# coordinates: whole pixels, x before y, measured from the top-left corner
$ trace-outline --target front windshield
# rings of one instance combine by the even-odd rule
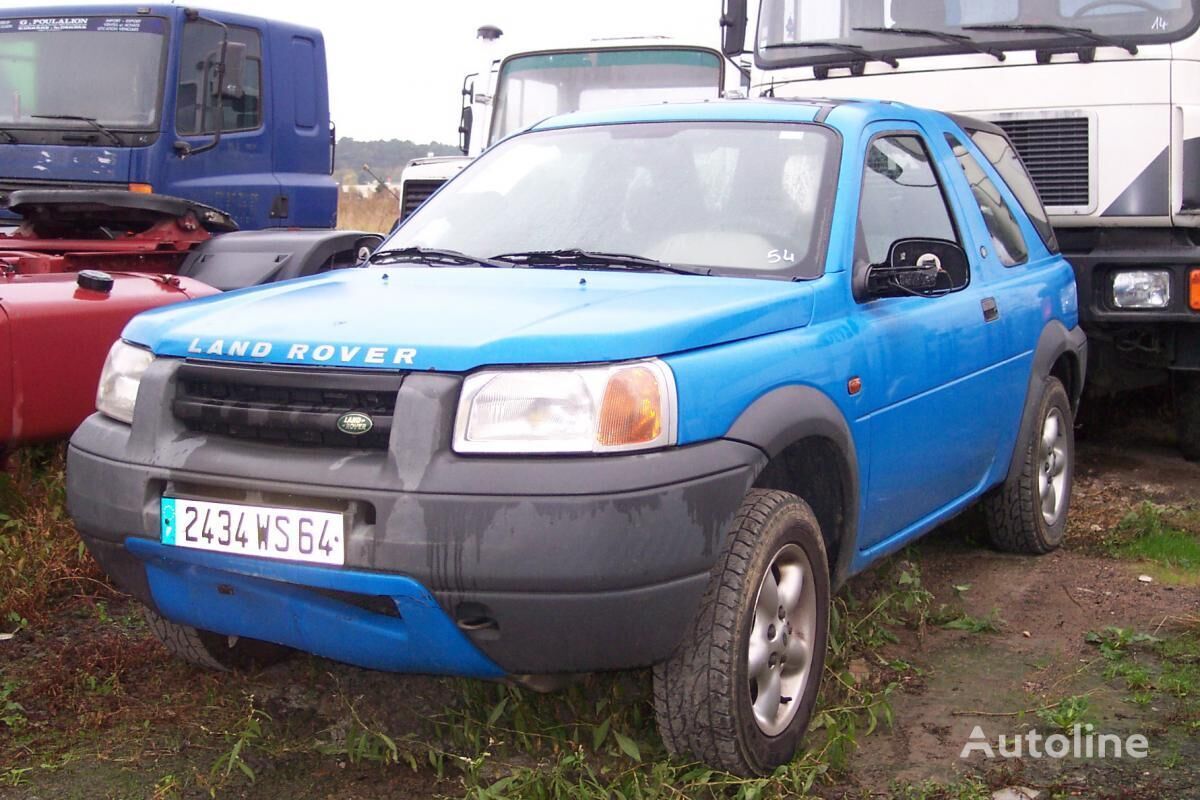
[[[814,124],[706,123],[629,124],[543,131],[514,136],[483,155],[405,222],[379,250],[413,247],[438,248],[487,257],[520,252],[576,249],[634,255],[701,270],[805,279],[821,274],[838,164],[837,138],[831,130]]]
[[[0,125],[27,127],[62,127],[64,122],[38,118],[47,115],[68,115],[89,117],[110,128],[149,129],[157,126],[166,22],[159,17],[77,17],[0,19]]]
[[[827,42],[860,47],[871,53],[900,57],[932,54],[970,52],[971,48],[948,37],[938,38],[886,32],[871,29],[923,30],[968,37],[977,45],[1005,50],[1081,44],[1080,40],[1051,31],[979,30],[970,26],[1051,26],[1081,28],[1131,44],[1171,41],[1181,38],[1195,29],[1199,0],[762,0],[758,24],[756,58],[761,67],[844,61],[854,55],[830,48],[814,47],[812,43]]]
[[[590,110],[651,103],[700,101],[716,98],[720,92],[722,63],[715,51],[660,47],[636,49],[628,48],[534,54],[509,58],[502,66],[498,77],[490,141],[495,142],[551,116],[578,110]]]

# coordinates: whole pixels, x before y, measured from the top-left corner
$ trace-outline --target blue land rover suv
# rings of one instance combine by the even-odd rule
[[[493,147],[398,228],[365,265],[140,314],[113,347],[98,390],[98,411],[74,435],[69,450],[68,505],[85,543],[112,578],[146,605],[153,629],[175,654],[215,669],[268,660],[292,647],[373,669],[507,679],[653,666],[657,715],[667,748],[737,774],[762,774],[793,757],[812,714],[824,663],[831,594],[846,578],[980,501],[997,548],[1043,554],[1062,542],[1071,491],[1074,415],[1087,361],[1074,283],[1027,174],[1002,131],[989,124],[892,103],[765,100],[658,106],[556,117]]]

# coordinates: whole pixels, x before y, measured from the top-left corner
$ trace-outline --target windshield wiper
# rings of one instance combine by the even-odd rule
[[[637,255],[583,250],[578,248],[521,252],[496,255],[492,259],[530,267],[556,267],[604,269],[625,269],[639,271],[656,271],[690,275],[710,275],[712,270],[697,270],[666,263],[656,259]]]
[[[0,127],[0,136],[3,136],[6,142],[10,144],[15,144],[20,143],[16,136],[12,134],[9,130]]]
[[[962,26],[962,30],[989,32],[1014,32],[1055,34],[1084,39],[1098,45],[1117,47],[1125,50],[1131,55],[1135,55],[1139,52],[1137,46],[1121,40],[1095,32],[1088,28],[1063,26],[1044,24],[1026,24],[1010,23],[1008,24],[990,24]]]
[[[85,122],[118,146],[124,146],[124,141],[115,133],[98,122],[95,118],[86,116],[57,114],[53,115],[39,114],[29,116],[39,119],[73,121]]]
[[[782,42],[764,46],[766,50],[789,49],[824,48],[842,52],[854,56],[856,61],[875,61],[887,64],[894,68],[899,68],[899,63],[896,58],[890,56],[869,51],[862,46],[844,43],[826,42]]]
[[[511,265],[494,260],[469,255],[456,250],[429,248],[413,246],[378,251],[372,254],[363,266],[402,262],[419,262],[432,266],[479,265],[477,266],[504,268]]]
[[[964,47],[972,51],[992,56],[999,61],[1006,61],[1006,55],[1001,49],[984,46],[965,35],[921,28],[897,27],[890,28],[880,27],[853,27],[852,31],[861,32],[931,38],[955,45]]]

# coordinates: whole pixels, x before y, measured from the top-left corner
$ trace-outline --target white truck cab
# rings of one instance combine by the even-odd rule
[[[1200,0],[748,0],[725,0],[725,53],[753,53],[751,96],[877,97],[928,106],[993,122],[1007,132],[1037,186],[1062,249],[1076,269],[1081,316],[1089,337],[1089,390],[1107,394],[1172,381],[1180,414],[1181,446],[1187,456],[1200,459]]]
[[[700,101],[744,91],[743,72],[727,61],[714,44],[696,44],[664,36],[647,36],[592,39],[541,49],[525,49],[498,56],[500,30],[491,26],[479,28],[479,38],[485,45],[484,64],[480,71],[466,76],[463,85],[463,105],[459,128],[461,156],[417,159],[408,164],[402,176],[400,217],[401,221],[488,146],[543,119],[566,112],[655,103]]]

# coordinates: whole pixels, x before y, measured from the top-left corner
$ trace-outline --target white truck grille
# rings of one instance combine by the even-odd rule
[[[1005,130],[1028,169],[1045,205],[1049,207],[1087,207],[1091,202],[1090,119],[1085,116],[1062,116],[1056,117],[995,119],[995,123]]]

